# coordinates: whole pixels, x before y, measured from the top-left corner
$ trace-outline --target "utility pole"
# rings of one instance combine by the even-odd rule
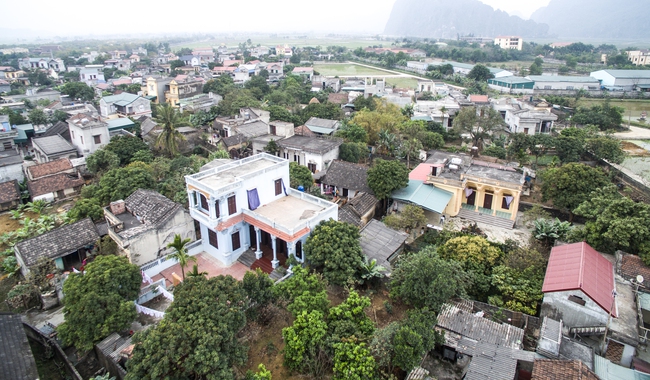
[[[603,336],[603,339],[601,343],[600,351],[601,355],[605,356],[605,349],[607,340],[607,336],[609,328],[611,323],[613,307],[614,307],[616,300],[617,293],[614,288],[614,290],[612,290],[612,301],[606,326],[605,332]]]

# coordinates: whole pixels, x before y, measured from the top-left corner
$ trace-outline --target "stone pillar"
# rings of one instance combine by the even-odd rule
[[[210,219],[216,219],[216,207],[218,207],[218,204],[216,199],[211,196],[210,195],[209,202],[209,213]]]
[[[190,191],[189,193],[188,191],[189,204],[189,208],[191,209],[196,207],[196,191]]]
[[[256,252],[255,250],[256,259],[260,259],[262,257],[261,242],[261,231],[259,227],[254,227],[256,239]]]
[[[279,265],[279,260],[277,260],[277,243],[276,241],[277,237],[273,235],[271,235],[272,243],[273,255],[272,266],[274,269],[278,267]]]

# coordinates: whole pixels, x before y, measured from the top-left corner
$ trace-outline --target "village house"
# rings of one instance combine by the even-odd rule
[[[86,257],[100,237],[96,227],[90,218],[86,218],[74,223],[61,226],[38,236],[17,243],[14,247],[15,256],[21,269],[21,273],[25,276],[29,274],[30,268],[37,264],[40,258],[44,258],[53,260],[57,269],[61,270],[70,271],[72,268],[79,269]]]
[[[200,225],[203,251],[228,266],[233,264],[246,252],[251,258],[251,265],[261,260],[271,264],[266,270],[276,268],[293,254],[302,263],[305,259],[302,247],[306,239],[319,222],[330,219],[337,220],[337,206],[327,201],[293,189],[289,187],[289,161],[264,153],[231,162],[220,162],[217,166],[207,168],[196,174],[186,176],[186,181],[191,215]]]
[[[173,107],[180,107],[180,100],[202,94],[203,86],[203,81],[186,75],[180,75],[169,82],[168,89],[164,92],[165,96],[165,101]]]
[[[510,133],[523,133],[529,135],[540,134],[550,134],[553,128],[553,124],[559,117],[550,111],[551,106],[545,107],[542,103],[539,107],[528,102],[519,101],[512,98],[501,98],[492,101],[492,107],[502,115]]]
[[[367,175],[368,167],[364,165],[351,163],[339,160],[334,160],[330,164],[321,180],[321,193],[326,194],[330,194],[336,197],[346,200],[352,199],[361,193],[373,194],[372,190],[368,187],[367,180]]]
[[[280,121],[273,121],[268,124],[268,134],[256,137],[251,140],[252,146],[252,150],[255,154],[263,152],[272,139],[276,143],[283,139],[293,136],[295,131],[294,124],[292,123]]]
[[[15,208],[21,203],[21,193],[19,185],[17,180],[14,179],[9,181],[4,182],[0,182],[0,212]]]
[[[99,118],[86,113],[80,113],[67,120],[70,132],[71,141],[80,156],[87,156],[106,145],[110,139],[108,124],[100,120]]]
[[[507,49],[522,50],[523,46],[523,39],[519,36],[496,36],[493,43],[503,49]]]
[[[340,126],[340,122],[337,120],[332,120],[319,118],[315,117],[311,117],[310,119],[305,122],[305,126],[315,133],[319,135],[333,135]]]
[[[124,200],[112,202],[108,207],[104,208],[104,214],[108,227],[108,234],[116,243],[121,253],[127,257],[132,264],[141,265],[173,252],[166,246],[173,241],[176,233],[184,239],[188,238],[192,241],[197,240],[193,221],[188,212],[179,204],[152,190],[139,189]]]
[[[467,219],[512,229],[517,216],[520,196],[523,190],[525,179],[525,173],[519,171],[515,168],[473,159],[469,155],[459,154],[452,154],[440,151],[432,151],[430,157],[411,172],[410,180],[420,181],[444,191],[438,196],[431,198],[437,204],[441,199],[445,206],[442,213],[437,206],[434,211],[449,216],[457,216]],[[398,196],[406,196],[417,191],[422,184],[410,181],[407,189],[401,189],[406,193]]]
[[[12,129],[9,123],[9,117],[6,115],[0,115],[0,181],[16,180],[21,181],[24,179],[22,168],[23,158],[16,148],[15,140],[18,136],[18,131]]]
[[[128,117],[137,118],[141,116],[146,116],[150,117],[152,115],[151,108],[151,102],[143,97],[125,92],[123,92],[117,95],[102,97],[99,102],[100,108],[100,113],[103,118]]]
[[[59,134],[50,136],[34,138],[32,140],[32,145],[34,150],[35,156],[34,158],[40,163],[44,163],[59,159],[60,158],[77,158],[77,149],[61,136]]]
[[[345,202],[342,202],[341,206],[339,209],[339,220],[349,223],[362,228],[371,222],[375,214],[379,201],[372,194],[366,193],[359,193],[353,198],[349,199]],[[386,236],[390,236],[393,234],[389,234]]]
[[[342,139],[334,138],[322,138],[293,135],[293,136],[277,141],[277,144],[280,149],[279,155],[287,160],[295,162],[300,165],[308,167],[312,173],[317,173],[327,169],[328,164],[339,158],[339,148],[343,141]]]
[[[173,78],[166,77],[154,76],[149,76],[142,84],[143,96],[152,101],[153,103],[158,104],[164,103],[166,98],[164,93],[169,89],[169,85]]]
[[[41,164],[33,165],[26,168],[27,185],[32,201],[42,199],[49,201],[65,199],[80,193],[81,188],[85,183],[83,178],[68,158],[62,158],[57,160]]]

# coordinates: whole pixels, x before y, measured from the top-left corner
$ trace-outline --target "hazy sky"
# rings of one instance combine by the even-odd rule
[[[69,0],[56,6],[46,0],[31,0],[27,10],[24,3],[16,1],[6,1],[2,8],[7,15],[22,14],[29,17],[4,17],[1,28],[38,30],[42,37],[61,35],[85,36],[103,34],[118,34],[198,32],[296,32],[381,33],[387,21],[395,0],[329,0],[325,2],[316,2],[300,0],[252,0],[244,1],[198,0],[191,2],[172,2],[143,0],[124,3],[90,2],[86,0]],[[485,3],[510,13],[528,17],[537,8],[547,4],[549,0],[480,0]]]

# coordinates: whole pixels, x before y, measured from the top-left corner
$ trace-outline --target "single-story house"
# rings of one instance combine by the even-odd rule
[[[321,180],[321,191],[325,194],[331,194],[346,199],[352,199],[359,193],[365,193],[374,194],[372,190],[368,187],[367,180],[367,176],[368,166],[357,164],[339,160],[334,160],[327,169],[325,175]]]
[[[0,183],[0,211],[5,211],[17,207],[21,202],[21,194],[18,182],[16,179],[9,181]]]
[[[385,273],[390,274],[390,266],[392,262],[402,250],[409,235],[404,232],[395,230],[388,227],[383,223],[372,218],[369,223],[360,231],[360,244],[364,255],[370,260],[375,259],[377,264],[385,268]]]
[[[90,218],[86,219],[54,229],[43,234],[17,243],[14,247],[16,258],[21,268],[22,274],[26,276],[29,272],[29,268],[37,264],[40,258],[45,258],[54,260],[56,268],[60,270],[69,270],[72,268],[79,268],[86,257],[86,253],[91,250],[100,237],[96,227]]]
[[[339,220],[344,221],[362,228],[370,221],[371,221],[375,214],[376,208],[379,202],[373,195],[365,193],[359,193],[357,196],[347,201],[339,210]]]
[[[296,162],[300,165],[308,167],[312,173],[316,173],[325,170],[328,164],[334,160],[338,159],[339,153],[339,148],[343,141],[342,139],[334,138],[331,139],[294,135],[276,142],[281,150],[279,155],[290,161]]]
[[[63,199],[78,193],[85,182],[81,175],[68,158],[61,158],[61,159],[27,167],[26,169],[28,189],[32,200],[44,199],[49,200],[54,200]]]
[[[104,209],[104,215],[108,225],[108,234],[117,244],[121,252],[134,264],[142,265],[172,252],[166,245],[174,240],[174,235],[179,234],[183,239],[190,238],[192,242],[196,240],[196,233],[194,227],[194,222],[187,210],[177,203],[152,190],[139,189],[124,200],[113,202]]]
[[[315,133],[319,135],[332,135],[339,127],[341,123],[337,120],[324,119],[312,117],[306,122],[305,121],[305,126]]]
[[[59,158],[77,158],[77,150],[73,145],[60,135],[58,134],[53,136],[41,137],[32,139],[32,143],[34,148],[36,161],[43,163],[55,160]]]

